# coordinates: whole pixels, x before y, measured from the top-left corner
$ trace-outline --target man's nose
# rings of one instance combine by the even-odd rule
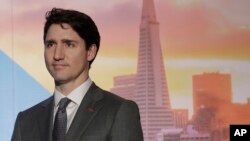
[[[54,55],[54,60],[60,60],[64,59],[65,55],[63,46],[58,46],[55,48]]]

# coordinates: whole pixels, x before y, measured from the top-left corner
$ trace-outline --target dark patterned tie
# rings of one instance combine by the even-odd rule
[[[64,138],[66,134],[67,120],[67,115],[66,108],[68,104],[72,101],[67,98],[62,98],[59,103],[59,105],[55,118],[54,122],[53,137],[53,141],[63,141]]]

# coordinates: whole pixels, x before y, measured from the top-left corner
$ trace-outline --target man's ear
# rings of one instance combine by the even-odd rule
[[[96,44],[92,44],[87,51],[87,59],[88,61],[92,61],[95,57],[97,53],[97,48]]]

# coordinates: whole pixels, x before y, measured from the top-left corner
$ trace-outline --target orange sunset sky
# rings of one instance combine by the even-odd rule
[[[247,97],[250,97],[250,7],[250,0],[244,0],[155,0],[157,18],[160,23],[160,34],[169,91],[173,107],[189,107],[192,102],[192,75],[207,72],[211,72],[230,73],[232,76],[233,94],[233,101],[238,102],[246,102]],[[40,1],[28,0],[1,0],[0,11],[0,27],[1,31],[0,38],[0,50],[4,52],[23,68],[42,85],[52,93],[54,89],[53,81],[46,69],[43,58],[43,40],[42,42],[44,18],[45,12],[49,10],[53,7],[59,7],[79,10],[88,14],[93,18],[99,28],[101,36],[101,47],[98,55],[93,64],[90,75],[92,79],[101,87],[108,90],[113,86],[113,76],[136,73],[137,59],[137,54],[139,42],[139,27],[142,4],[142,0],[111,0],[107,1],[101,0],[44,0]]]

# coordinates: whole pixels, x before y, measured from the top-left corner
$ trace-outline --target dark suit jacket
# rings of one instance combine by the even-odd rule
[[[103,90],[98,87],[93,83],[83,99],[70,127],[66,135],[65,141],[143,141],[143,135],[141,127],[139,112],[137,105],[132,101],[126,100],[122,98]],[[19,113],[17,117],[14,130],[11,141],[52,141],[53,116],[54,96],[52,96],[44,101],[36,105],[25,111]]]

